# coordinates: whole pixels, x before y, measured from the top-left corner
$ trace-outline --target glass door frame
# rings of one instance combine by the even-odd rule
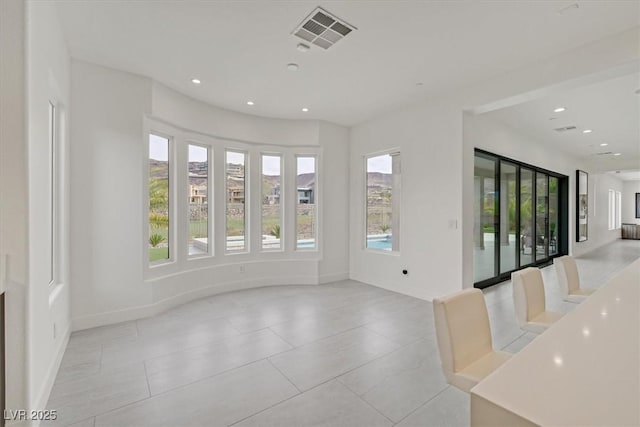
[[[565,175],[480,149],[474,148],[474,157],[480,157],[494,161],[496,165],[495,174],[495,185],[496,193],[495,197],[494,232],[494,276],[474,283],[474,287],[481,289],[510,279],[511,272],[532,266],[536,267],[549,265],[555,257],[568,254],[569,230],[569,177]],[[518,245],[516,252],[516,268],[512,270],[501,272],[500,265],[501,235],[500,218],[502,198],[500,193],[501,189],[501,173],[502,161],[516,166],[516,241]],[[558,202],[557,211],[556,238],[557,252],[551,256],[549,249],[550,240],[548,231],[551,224],[546,224],[545,242],[545,257],[539,257],[537,253],[537,196],[537,182],[539,174],[544,174],[546,178],[546,209],[545,216],[549,218],[550,202],[549,204],[550,178],[554,177],[558,180],[557,193]],[[521,222],[521,173],[522,167],[532,171],[531,205],[532,225],[532,262],[521,266],[521,232],[520,228]]]

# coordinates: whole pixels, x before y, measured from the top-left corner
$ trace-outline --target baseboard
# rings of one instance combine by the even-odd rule
[[[319,278],[318,283],[322,284],[341,281],[350,279],[349,278],[349,272],[343,272],[339,273],[325,274],[319,276]]]
[[[72,326],[72,331],[76,331],[154,316],[176,306],[202,298],[226,292],[270,286],[283,285],[315,285],[319,284],[318,278],[306,276],[292,276],[285,279],[280,277],[274,278],[262,278],[234,281],[197,289],[170,297],[147,305],[137,306],[115,311],[106,312],[88,316],[73,318],[71,322]]]

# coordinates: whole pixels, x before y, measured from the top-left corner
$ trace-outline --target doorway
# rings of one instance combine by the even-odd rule
[[[481,150],[476,149],[474,163],[474,287],[483,288],[509,279],[511,272],[530,266],[538,266],[550,263],[554,257],[568,253],[568,177],[560,174]]]

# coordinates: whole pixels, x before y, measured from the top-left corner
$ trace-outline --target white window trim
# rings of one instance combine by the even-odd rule
[[[363,227],[361,244],[363,250],[371,253],[395,256],[399,256],[401,252],[400,245],[401,240],[400,232],[392,234],[392,239],[396,239],[398,250],[387,250],[372,248],[368,247],[367,229],[368,227],[368,159],[385,155],[396,156],[401,156],[400,148],[396,147],[365,154],[363,157],[363,174],[364,179],[363,190],[364,197],[363,210]],[[401,211],[395,212],[396,209],[392,209],[392,221],[393,223],[393,218],[397,218],[398,222],[401,222]],[[395,195],[397,203],[392,204],[392,208],[397,204],[400,208],[402,198],[400,189],[400,194]],[[400,157],[400,169],[402,162]]]
[[[59,194],[58,187],[59,180],[58,175],[59,170],[57,162],[58,147],[59,143],[58,126],[58,110],[57,103],[53,100],[49,100],[49,108],[48,113],[49,117],[48,136],[48,160],[49,172],[48,176],[49,182],[49,198],[48,202],[49,206],[49,245],[50,249],[49,266],[49,286],[54,286],[58,280],[58,271],[57,267],[58,261],[58,237],[59,233],[58,228],[59,217],[58,212],[58,203],[57,198]]]
[[[293,214],[294,226],[293,231],[294,251],[299,252],[319,252],[320,248],[319,236],[320,208],[321,198],[320,194],[321,188],[319,168],[320,162],[318,153],[306,152],[297,152],[294,156],[294,165],[293,163],[294,172],[291,178],[294,209]],[[314,247],[310,248],[298,248],[297,228],[298,226],[297,219],[298,221],[297,209],[298,205],[297,180],[298,172],[297,168],[298,158],[314,158],[315,189],[314,200],[314,225],[313,229],[314,235]]]
[[[224,183],[225,209],[224,222],[225,226],[224,239],[224,251],[225,255],[239,255],[246,254],[251,252],[251,239],[252,235],[251,224],[251,209],[253,205],[251,198],[250,181],[253,175],[250,173],[251,163],[250,156],[248,150],[240,149],[233,147],[227,147],[224,151]],[[227,162],[227,153],[244,154],[244,237],[244,246],[243,250],[233,251],[228,249],[227,222],[228,220],[226,212],[228,202],[227,197],[227,172],[226,168]]]
[[[141,179],[143,184],[141,205],[143,214],[143,223],[140,249],[143,262],[143,274],[145,281],[154,281],[173,276],[217,266],[276,260],[322,260],[322,208],[323,204],[322,183],[322,148],[317,146],[299,145],[277,145],[248,142],[192,131],[152,116],[145,116],[141,146]],[[152,264],[148,263],[148,211],[149,149],[148,142],[150,133],[170,139],[170,172],[173,178],[170,184],[170,210],[173,220],[170,254],[172,261]],[[211,236],[209,247],[212,255],[204,257],[189,257],[186,231],[188,216],[182,200],[187,201],[188,183],[188,144],[210,147],[210,214],[209,232]],[[283,163],[281,167],[283,191],[282,218],[283,229],[282,250],[262,251],[259,233],[250,232],[261,229],[260,182],[259,169],[261,153],[280,155]],[[226,214],[225,153],[228,150],[247,154],[245,192],[251,206],[247,212],[246,223],[251,237],[247,239],[247,252],[226,252]],[[294,198],[289,192],[295,189],[295,156],[316,158],[317,189],[316,208],[316,249],[295,249],[295,209]],[[236,272],[241,267],[232,267]]]
[[[187,257],[189,261],[194,260],[211,257],[215,256],[214,233],[213,227],[214,221],[214,213],[215,209],[214,192],[213,192],[215,180],[213,178],[213,171],[214,149],[208,144],[198,141],[190,139],[186,139],[187,153],[187,194],[189,194],[188,163],[189,160],[188,155],[189,155],[188,150],[189,146],[195,146],[203,148],[207,150],[207,160],[208,164],[207,169],[207,237],[207,250],[206,254],[189,255],[187,246]],[[187,206],[187,231],[189,228],[189,224],[190,206]]]
[[[622,210],[621,205],[622,195],[620,191],[616,191],[615,194],[615,198],[616,202],[615,206],[616,208],[615,225],[615,229],[621,229],[622,214]]]
[[[285,217],[286,215],[284,207],[287,199],[286,194],[287,187],[286,176],[284,169],[284,156],[282,152],[266,151],[261,151],[259,155],[260,203],[260,213],[262,209],[262,200],[263,196],[262,192],[263,160],[263,156],[279,157],[280,161],[280,194],[279,203],[280,247],[275,249],[264,249],[262,242],[262,235],[264,231],[262,228],[262,217],[260,214],[260,239],[259,250],[266,253],[273,252],[283,252],[287,236],[285,222]]]
[[[146,152],[143,158],[144,164],[143,197],[144,209],[143,209],[145,220],[143,229],[144,237],[144,258],[149,268],[152,269],[175,263],[177,246],[175,236],[177,236],[176,223],[176,184],[177,178],[174,165],[176,157],[175,152],[176,148],[175,137],[163,129],[156,127],[152,127],[146,134],[144,147]],[[149,178],[150,174],[149,165],[149,138],[151,134],[163,138],[168,139],[168,171],[169,187],[169,206],[168,211],[169,215],[168,236],[168,240],[169,258],[165,260],[159,260],[152,263],[149,259],[148,243],[150,238],[148,217],[149,213]]]

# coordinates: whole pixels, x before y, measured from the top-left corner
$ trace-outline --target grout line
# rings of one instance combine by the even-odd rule
[[[294,382],[279,369],[270,359],[270,357],[267,357],[266,360],[289,382],[298,390],[299,394],[302,394],[303,393]]]
[[[500,350],[505,350],[505,348],[511,345],[518,340],[524,336],[527,332],[525,332],[527,331],[523,332],[517,337],[511,341],[507,344],[503,346]]]
[[[285,339],[279,334],[270,327],[268,327],[264,329],[267,329],[291,347],[291,349],[278,353],[278,354],[298,348]]]
[[[152,396],[150,388],[149,377],[147,370],[146,363],[146,361],[143,361],[143,368],[145,375],[146,382],[149,395],[150,398]]]
[[[447,390],[452,387],[451,385],[447,384],[446,385],[442,390],[441,390],[421,405],[417,407],[417,408],[410,412],[396,423],[393,425],[396,425],[400,423],[413,414],[418,411],[425,406],[442,394]]]
[[[372,404],[370,403],[361,396],[360,396],[343,383],[342,382],[338,380],[338,381],[348,392],[352,393],[355,397],[361,401],[367,406],[371,408],[377,413],[393,424],[395,424],[395,422],[379,410]]]

